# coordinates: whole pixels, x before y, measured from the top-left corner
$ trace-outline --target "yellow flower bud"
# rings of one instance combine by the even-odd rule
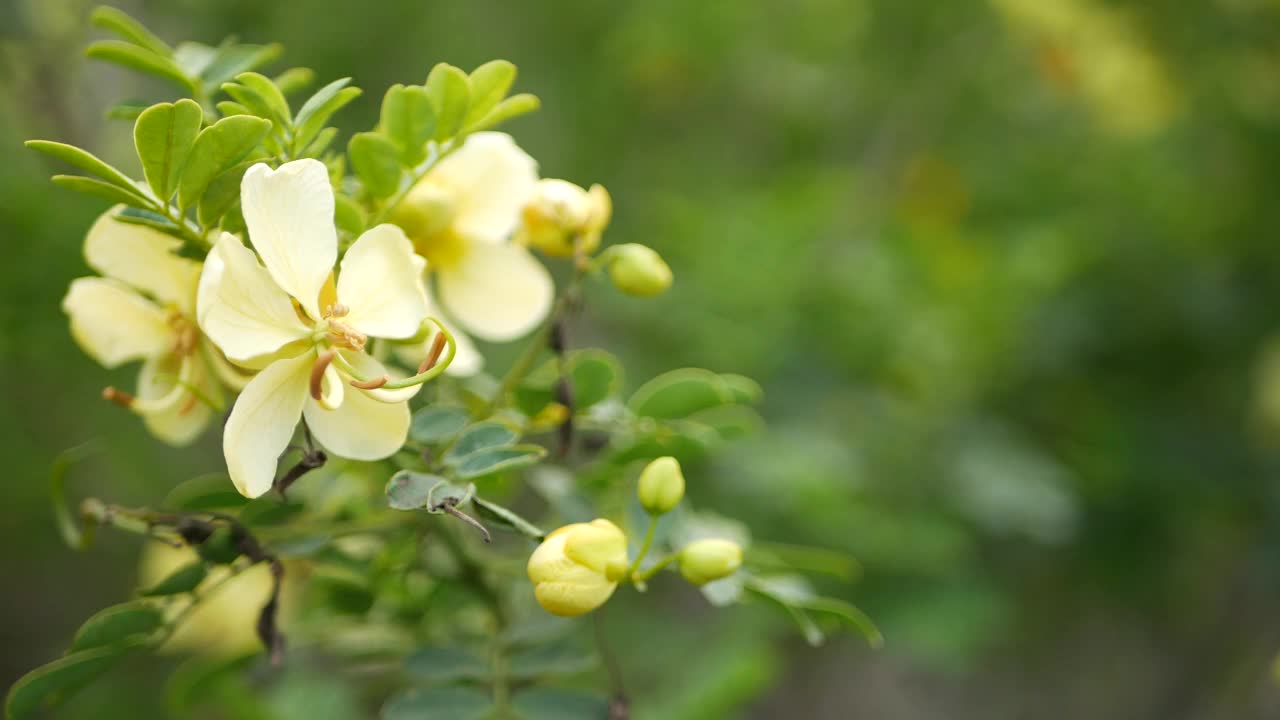
[[[549,256],[566,257],[578,253],[589,255],[599,247],[601,235],[610,220],[612,207],[608,192],[601,185],[593,185],[589,192],[575,184],[559,179],[544,179],[539,181],[534,197],[523,211],[523,223],[516,240]]]
[[[550,533],[529,558],[527,573],[534,587],[536,601],[548,612],[560,616],[578,616],[594,610],[608,600],[627,570],[626,537],[622,530],[608,520],[598,519],[591,522],[567,525]]]
[[[623,292],[634,296],[645,297],[658,295],[665,291],[672,283],[672,272],[657,252],[644,245],[629,243],[615,246],[608,251],[612,254],[608,268],[611,279],[616,287]]]
[[[679,559],[681,573],[686,580],[695,585],[700,585],[732,575],[741,565],[744,550],[736,543],[722,539],[704,539],[692,542],[681,551]]]
[[[685,483],[679,463],[674,457],[667,456],[653,460],[642,471],[639,480],[637,493],[641,504],[651,515],[659,515],[670,511],[682,500],[685,489]]]

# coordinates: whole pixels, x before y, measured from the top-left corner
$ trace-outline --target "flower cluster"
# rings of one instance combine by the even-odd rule
[[[238,393],[223,429],[223,449],[230,478],[241,493],[254,498],[275,487],[278,460],[291,443],[301,418],[310,437],[335,457],[371,461],[389,457],[404,445],[410,422],[409,400],[439,371],[468,376],[481,370],[484,359],[468,335],[492,342],[516,340],[546,320],[555,289],[549,271],[531,254],[530,245],[554,255],[594,252],[610,213],[607,193],[598,184],[588,193],[562,180],[538,180],[535,161],[506,134],[479,131],[413,183],[385,221],[360,233],[341,254],[330,168],[316,159],[254,164],[245,171],[238,189],[244,232],[222,232],[202,261],[178,255],[180,240],[129,218],[120,206],[105,213],[90,230],[84,247],[88,264],[104,276],[75,279],[63,303],[76,341],[105,367],[143,360],[136,395],[109,388],[104,395],[139,414],[158,437],[175,445],[191,442],[223,408],[228,393]],[[384,364],[389,354],[415,373]]]

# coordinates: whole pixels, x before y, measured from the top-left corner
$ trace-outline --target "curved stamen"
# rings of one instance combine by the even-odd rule
[[[328,349],[318,354],[317,359],[311,371],[309,383],[309,390],[312,397],[318,402],[323,402],[323,378],[326,371],[337,355],[336,351],[332,349]]]
[[[453,360],[456,354],[456,343],[452,335],[439,320],[432,318],[426,318],[436,325],[448,348],[442,360],[428,369],[408,378],[388,382],[380,387],[388,390],[403,389],[422,384],[431,380],[443,373]],[[361,382],[372,382],[381,378],[372,378],[360,372],[339,354],[332,360],[341,370],[349,376]]]
[[[371,390],[380,388],[386,385],[390,380],[389,376],[384,375],[380,377],[370,380],[351,380],[349,384],[352,386],[360,389]]]

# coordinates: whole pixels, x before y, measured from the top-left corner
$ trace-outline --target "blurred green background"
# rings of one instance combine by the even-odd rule
[[[372,126],[382,90],[393,82],[418,82],[441,59],[467,68],[500,56],[520,66],[519,90],[540,94],[545,109],[508,127],[549,176],[610,187],[617,207],[609,241],[649,243],[675,268],[674,290],[652,303],[594,292],[574,340],[617,351],[637,381],[686,364],[753,376],[765,386],[767,431],[688,471],[694,500],[750,522],[756,537],[848,550],[865,566],[858,584],[823,587],[860,604],[882,625],[888,648],[875,653],[851,635],[811,650],[779,614],[749,607],[715,614],[692,592],[624,598],[610,615],[641,718],[1262,718],[1280,715],[1274,659],[1280,647],[1280,351],[1269,348],[1280,323],[1280,1],[1270,0],[996,0],[968,3],[790,0],[786,2],[427,2],[423,0],[140,0],[118,3],[168,40],[284,42],[284,66],[312,66],[322,81],[351,74],[367,94],[337,118],[346,131]],[[130,124],[100,119],[118,98],[173,99],[172,89],[81,58],[91,4],[77,0],[0,0],[0,393],[0,448],[6,468],[0,513],[0,687],[58,654],[83,617],[130,594],[138,544],[117,536],[80,555],[59,543],[44,489],[49,462],[63,448],[98,437],[104,450],[76,488],[130,502],[152,501],[177,480],[221,466],[215,438],[188,452],[164,448],[97,393],[109,381],[130,386],[132,369],[111,377],[73,346],[58,306],[69,280],[85,273],[79,242],[101,205],[50,186],[51,165],[18,144],[30,136],[74,142],[130,168]],[[110,676],[57,715],[66,718],[165,717],[156,688],[171,661],[151,660]],[[340,703],[280,718],[344,718]]]

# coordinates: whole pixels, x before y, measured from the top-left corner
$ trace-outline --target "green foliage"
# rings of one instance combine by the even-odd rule
[[[485,693],[471,688],[447,687],[410,689],[393,696],[382,708],[380,716],[383,720],[482,720],[492,711],[492,701]]]
[[[145,597],[165,596],[190,592],[196,588],[207,576],[207,567],[203,562],[197,561],[181,567],[171,573],[152,587],[141,590],[139,594]]]
[[[43,706],[55,703],[89,684],[118,663],[128,651],[118,647],[99,647],[72,653],[31,671],[18,680],[9,690],[6,701],[6,717],[10,720],[19,720],[30,716]]]
[[[102,610],[87,620],[77,631],[70,648],[70,652],[110,646],[132,645],[146,639],[163,626],[163,615],[155,606],[143,601],[138,601],[114,606]]]
[[[134,129],[135,146],[147,181],[156,196],[163,202],[167,203],[175,193],[190,153],[202,126],[203,112],[197,103],[187,98],[174,103],[163,103],[152,106],[139,114]]]
[[[178,200],[180,207],[187,208],[194,207],[218,176],[233,171],[240,162],[255,149],[271,129],[270,123],[261,119],[240,115],[223,118],[200,132],[191,151],[179,185]]]

